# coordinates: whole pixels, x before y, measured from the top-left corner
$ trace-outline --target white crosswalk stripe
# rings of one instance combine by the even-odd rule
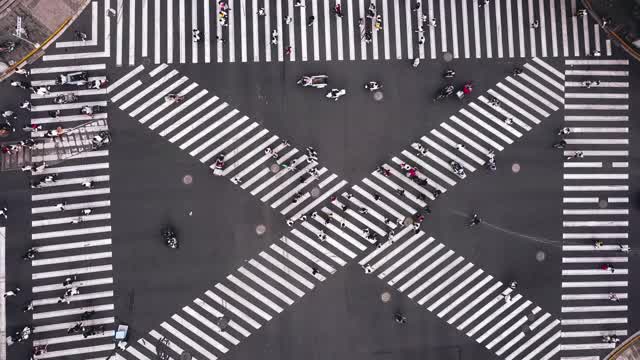
[[[562,298],[561,347],[559,352],[561,357],[600,358],[605,356],[616,344],[601,342],[604,336],[627,336],[627,308],[629,271],[626,265],[628,258],[629,174],[628,161],[629,135],[627,126],[629,97],[627,83],[617,81],[619,77],[627,76],[628,60],[586,58],[565,61],[565,125],[572,132],[564,137],[567,145],[563,153],[567,158],[564,163],[563,238],[568,242],[563,247],[562,276]],[[583,81],[594,81],[595,86],[587,88]],[[610,196],[614,190],[618,195],[612,203]],[[575,192],[580,192],[580,197],[574,196]]]
[[[294,229],[277,244],[272,244],[245,265],[239,268],[194,302],[207,313],[187,307],[149,333],[151,338],[166,338],[169,342],[168,350],[175,359],[179,350],[189,346],[202,355],[220,357],[224,352],[214,345],[230,337],[240,342],[250,334],[245,328],[259,329],[321,282],[325,281],[363,252],[360,265],[425,307],[494,351],[505,356],[550,357],[558,351],[560,322],[512,289],[508,288],[442,244],[405,222],[419,222],[421,213],[428,214],[427,200],[444,194],[464,179],[455,175],[450,161],[456,161],[471,173],[487,163],[489,149],[502,150],[519,139],[561,106],[566,99],[547,93],[550,88],[564,90],[562,74],[537,57],[525,66],[524,74],[504,83],[511,84],[501,97],[501,105],[496,107],[489,105],[493,90],[462,109],[429,135],[422,137],[358,183],[346,188],[346,182],[308,157],[314,154],[294,148],[274,135],[264,137],[268,131],[257,124],[249,128],[233,126],[241,118],[246,125],[253,123],[238,110],[213,112],[194,122],[214,102],[212,93],[198,98],[187,108],[177,110],[182,104],[168,103],[159,97],[148,103],[147,112],[163,107],[145,122],[144,127],[162,117],[162,123],[151,130],[160,134],[168,127],[183,134],[173,143],[179,147],[198,149],[198,153],[210,154],[203,162],[215,171],[288,216]],[[141,343],[128,353],[138,358],[153,358],[155,349]],[[594,263],[601,261],[623,263],[617,257],[583,258],[578,261]],[[136,100],[144,103],[163,90],[160,86]],[[113,102],[117,107],[129,101],[131,95],[126,95]],[[164,67],[153,78],[158,78],[174,70]],[[119,87],[138,80],[135,74]],[[186,81],[175,89],[187,87],[191,81]],[[232,150],[222,158],[222,150]],[[577,257],[565,258],[569,263]],[[109,94],[117,97],[117,90]],[[611,232],[612,237],[623,236]]]

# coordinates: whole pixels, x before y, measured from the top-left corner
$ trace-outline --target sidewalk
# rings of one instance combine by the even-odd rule
[[[607,19],[608,24],[604,28],[615,45],[620,47],[636,60],[640,61],[640,0],[629,0],[625,1],[613,0],[582,0],[583,6],[589,10],[591,16],[602,25],[603,19]]]
[[[605,358],[605,360],[636,360],[640,359],[640,332],[639,332],[629,337],[622,345],[621,345]]]
[[[26,62],[32,62],[42,54],[45,48],[65,30],[90,2],[92,0],[0,0],[0,45],[10,41],[16,44],[15,51],[0,53],[0,80],[11,74],[15,68]],[[20,17],[22,32],[17,35],[17,26]]]

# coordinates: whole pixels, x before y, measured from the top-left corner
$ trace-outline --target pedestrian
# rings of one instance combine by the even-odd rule
[[[570,160],[574,158],[582,158],[584,157],[584,153],[581,151],[575,151],[573,155],[570,155],[565,159]]]
[[[264,7],[260,7],[262,8],[259,8],[257,14],[262,17],[266,16],[266,13]]]
[[[327,236],[323,230],[320,230],[320,231],[317,235],[320,241],[325,241],[327,237]]]
[[[412,11],[418,11],[421,7],[421,3],[419,1],[412,7]]]
[[[531,28],[536,29],[540,28],[539,27],[539,20],[535,19],[537,20],[534,20],[531,24]]]
[[[28,68],[24,67],[25,68],[20,68],[15,71],[15,73],[22,75],[24,75],[26,77],[30,76],[31,72]]]
[[[419,57],[417,57],[413,59],[412,66],[413,68],[417,68],[420,63],[420,61]]]
[[[334,13],[335,11],[336,16],[341,17],[343,16],[341,5],[340,3],[337,3],[334,8]]]
[[[513,121],[513,118],[508,116],[504,119],[504,123],[507,125],[512,125]]]
[[[87,215],[91,214],[92,210],[91,208],[88,208],[81,210],[81,214],[86,216]]]
[[[418,234],[420,231],[420,223],[418,222],[414,222],[413,225],[414,230],[414,234]]]
[[[3,215],[5,219],[7,219],[8,209],[5,207],[4,207],[0,209],[0,214],[2,217]]]
[[[378,201],[379,199],[380,201],[380,195],[376,193],[373,195],[374,200]]]
[[[421,18],[421,21],[423,24],[427,22],[428,20],[428,16],[423,13],[422,14],[420,18]]]
[[[600,51],[596,49],[596,51],[595,49],[591,55],[595,57],[601,56],[601,52]]]
[[[303,4],[303,0],[295,0],[294,7],[305,7],[304,2]]]
[[[23,308],[23,312],[29,312],[34,310],[33,300],[30,300]]]
[[[585,9],[578,9],[575,16],[578,17],[583,17],[587,15],[587,10]]]
[[[504,297],[506,303],[509,303],[511,300],[511,295],[509,294],[505,294]]]
[[[290,24],[293,22],[293,17],[289,15],[288,14],[285,18],[285,24],[289,25]]]
[[[399,196],[403,197],[405,194],[405,190],[401,188],[397,188],[399,189],[396,189],[396,193],[397,192]]]
[[[612,293],[609,293],[608,297],[610,301],[614,302],[618,302],[619,300],[618,296],[616,294],[611,292]]]
[[[594,243],[594,248],[597,248],[595,249],[602,247],[603,243],[604,244],[603,240],[596,240]]]
[[[619,245],[619,250],[624,253],[628,253],[630,250],[630,246],[628,245],[617,244]]]
[[[287,55],[291,55],[292,53],[292,48],[293,47],[289,46],[285,49],[285,54]]]
[[[216,39],[223,44],[227,43],[226,42],[226,38],[225,40],[222,35],[216,35]]]
[[[418,42],[418,45],[422,45],[424,44],[426,40],[424,36],[420,35]]]
[[[615,268],[614,268],[613,264],[607,263],[601,265],[601,269],[605,271],[609,271],[613,274],[615,272]]]
[[[89,189],[93,188],[95,184],[95,182],[91,180],[87,180],[83,182],[82,181],[81,185]]]
[[[422,26],[418,26],[418,29],[414,31],[417,33],[420,34],[424,33],[424,28]]]
[[[407,320],[405,316],[399,312],[394,314],[394,321],[400,324],[405,324]]]
[[[63,280],[62,286],[64,287],[68,287],[74,283],[77,278],[76,274],[75,276],[74,274],[73,277],[68,277]]]
[[[513,72],[513,76],[518,76],[522,74],[523,73],[523,69],[518,67],[517,67],[515,68],[514,68]]]
[[[373,269],[370,264],[367,264],[364,266],[363,267],[365,274],[369,274],[373,272]]]
[[[310,26],[314,24],[315,20],[315,15],[314,17],[313,15],[308,17],[307,26]]]
[[[456,145],[456,150],[460,151],[465,148],[465,145],[460,143],[459,143],[457,144]]]
[[[86,42],[87,37],[88,37],[86,33],[75,30],[74,32],[77,38],[83,42],[83,43]]]
[[[54,206],[60,210],[58,211],[63,211],[65,210],[66,202],[62,201],[64,202],[59,203]]]
[[[435,28],[436,26],[437,28],[437,20],[434,18],[432,18],[427,25],[427,26]]]
[[[31,105],[30,101],[26,100],[22,102],[19,107],[22,109],[32,110],[31,109]]]
[[[107,9],[107,16],[116,16],[117,14],[116,10],[112,8],[108,8],[110,9]]]
[[[472,218],[469,224],[469,228],[470,227],[477,225],[481,223],[481,220],[477,214],[473,214]]]
[[[501,103],[497,98],[493,97],[492,97],[489,102],[490,105],[497,108],[500,107]]]
[[[567,144],[566,140],[562,139],[557,143],[553,144],[553,146],[554,148],[563,149],[565,148]]]
[[[360,214],[366,215],[368,213],[368,209],[364,207],[361,207],[359,211]]]
[[[195,27],[192,31],[193,42],[199,42],[201,39],[200,34],[200,30],[196,28]]]
[[[3,296],[5,298],[13,296],[15,296],[22,290],[18,287],[17,286],[14,290],[10,290],[5,292]]]
[[[54,119],[58,117],[59,116],[61,111],[58,109],[54,111],[49,111],[48,113],[49,117],[54,118]]]
[[[517,281],[511,281],[509,285],[509,287],[513,290],[515,290],[516,289],[518,284]]]
[[[314,275],[314,276],[318,274],[319,272],[317,268],[315,267],[310,268],[312,269],[312,275]]]
[[[489,5],[490,1],[491,0],[480,0],[479,5],[479,7],[485,7],[483,6]]]

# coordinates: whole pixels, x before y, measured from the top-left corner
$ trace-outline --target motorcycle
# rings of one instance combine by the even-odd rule
[[[448,70],[443,74],[444,78],[453,78],[455,75],[456,74],[454,70]]]
[[[370,81],[364,85],[364,88],[372,92],[376,90],[378,90],[382,88],[382,85],[375,81]]]
[[[179,245],[176,235],[172,228],[168,227],[162,230],[162,236],[167,246],[172,249],[177,249]]]
[[[466,174],[463,167],[457,162],[455,160],[451,160],[449,163],[454,173],[461,179],[462,179],[466,178]]]
[[[337,101],[340,97],[345,95],[346,94],[346,90],[344,89],[333,89],[326,94],[326,98],[332,99],[335,101]]]
[[[303,87],[307,87],[322,88],[326,87],[328,84],[328,76],[326,75],[312,75],[310,76],[304,76],[297,81],[297,84]]]
[[[53,101],[57,104],[64,104],[76,102],[79,98],[74,94],[63,94],[55,97]]]
[[[442,88],[440,92],[434,100],[435,101],[437,101],[450,96],[454,91],[454,86],[452,85],[447,85],[446,87]]]

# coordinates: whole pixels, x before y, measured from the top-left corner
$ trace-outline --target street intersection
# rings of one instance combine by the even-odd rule
[[[74,91],[80,101],[68,105],[51,104],[51,99],[70,90],[53,86],[49,96],[32,95],[31,124],[72,128],[87,122],[87,116],[73,114],[84,106],[105,106],[109,111],[93,115],[95,131],[108,127],[115,139],[109,148],[84,152],[34,175],[60,174],[56,182],[31,190],[31,229],[26,230],[41,256],[31,262],[34,344],[49,347],[41,358],[102,358],[114,353],[125,359],[179,358],[184,352],[205,359],[254,356],[278,343],[274,357],[298,358],[305,349],[324,357],[334,353],[273,338],[313,336],[314,329],[357,320],[362,310],[395,304],[372,329],[350,329],[349,336],[393,327],[393,312],[408,314],[407,331],[414,331],[415,321],[439,322],[422,343],[411,336],[396,351],[404,359],[430,354],[443,359],[474,358],[541,359],[603,356],[616,345],[600,341],[604,334],[624,338],[634,331],[629,305],[630,152],[629,133],[630,62],[614,55],[590,20],[565,16],[576,2],[553,1],[545,11],[565,10],[557,22],[540,22],[549,29],[551,48],[531,31],[529,58],[495,66],[493,75],[465,69],[464,60],[452,63],[462,78],[473,79],[477,90],[468,98],[432,104],[443,65],[436,52],[459,58],[455,17],[451,17],[453,46],[441,32],[441,49],[425,53],[421,46],[397,50],[395,59],[432,58],[414,70],[406,60],[395,64],[327,65],[339,83],[361,84],[374,72],[385,86],[381,103],[358,95],[354,87],[336,104],[322,98],[322,90],[295,89],[295,76],[324,68],[324,61],[332,61],[329,34],[338,35],[337,62],[353,34],[343,34],[325,10],[325,52],[321,62],[272,71],[286,73],[287,87],[279,88],[282,78],[246,86],[245,82],[269,77],[269,64],[227,64],[218,70],[208,70],[207,46],[216,42],[205,30],[205,44],[192,43],[191,61],[196,64],[204,46],[204,64],[194,68],[186,64],[184,2],[176,1],[179,18],[177,62],[169,45],[167,58],[152,57],[143,44],[141,56],[130,47],[128,66],[122,60],[123,19],[136,18],[119,13],[141,11],[143,25],[151,2],[104,1],[92,2],[78,24],[90,23],[92,39],[109,39],[102,44],[66,41],[30,68],[33,86],[48,85],[57,74],[85,70],[95,79],[109,78],[105,89]],[[347,287],[358,297],[371,291],[370,278],[378,278],[379,304],[370,304],[334,319],[309,298],[318,297],[337,310],[354,299],[328,296],[326,288]],[[521,225],[497,220],[493,204],[504,190],[529,203],[519,206],[504,197],[498,207],[517,213],[531,206],[559,211]],[[458,9],[505,17],[503,5],[521,10],[525,1],[494,2],[483,8],[464,0],[440,9],[439,27],[430,27],[431,38]],[[174,223],[184,244],[176,253],[154,249],[162,223]],[[253,42],[253,62],[260,62],[255,16],[246,10],[255,37],[248,37],[242,12],[239,34],[240,62],[246,62],[246,42]],[[83,325],[107,325],[103,333],[89,337],[64,334],[84,311],[98,314]],[[391,60],[387,33],[373,41],[370,58],[348,46],[349,61],[376,60],[378,40],[387,60]],[[68,305],[57,304],[62,279],[76,274],[80,291]],[[400,8],[409,16],[414,3],[376,4],[385,18],[393,16],[398,40]],[[135,326],[125,350],[116,350],[113,338],[116,323],[123,321]],[[578,19],[591,34],[571,43],[556,30],[573,24],[576,37]],[[476,59],[492,52],[491,40],[479,44],[478,15],[474,15]],[[365,357],[377,348],[354,352],[343,338],[335,356]],[[424,72],[433,76],[418,87],[395,81]],[[544,191],[548,182],[534,176],[557,176],[551,207]],[[564,149],[550,149],[560,127],[569,127]],[[498,58],[515,56],[510,27],[505,51],[498,40]],[[455,240],[475,233],[486,245],[480,249]],[[474,229],[465,226],[476,210],[484,220]],[[461,180],[449,162],[453,160],[464,168],[469,178]],[[602,42],[607,45],[600,57],[583,57]],[[499,169],[495,175],[487,168],[487,162],[495,152]],[[553,60],[572,44],[576,57]],[[337,18],[349,24],[356,18],[345,1],[346,19]],[[491,237],[522,241],[515,246],[492,241]],[[129,20],[129,46],[134,43],[136,25]],[[317,161],[304,149],[310,144],[321,153]],[[217,42],[217,47],[234,46],[230,28],[227,43]],[[169,94],[185,97],[183,101],[166,101]],[[312,61],[303,49],[297,61]],[[55,109],[64,111],[59,117],[46,116]],[[435,313],[429,318],[409,308]],[[191,6],[193,20],[203,11]],[[107,9],[117,4],[114,21]],[[91,189],[81,189],[85,181],[95,182]],[[156,30],[160,10],[154,2]],[[525,192],[515,190],[540,180]],[[282,23],[282,12],[276,12],[275,22]],[[463,49],[471,43],[465,31]],[[280,1],[263,7],[279,9]],[[149,34],[143,26],[141,45]],[[541,283],[529,272],[538,270]],[[295,316],[306,310],[319,314]],[[91,215],[76,215],[89,207]],[[348,109],[353,96],[357,109]],[[265,57],[270,46],[265,35]],[[486,22],[486,35],[494,29]]]

